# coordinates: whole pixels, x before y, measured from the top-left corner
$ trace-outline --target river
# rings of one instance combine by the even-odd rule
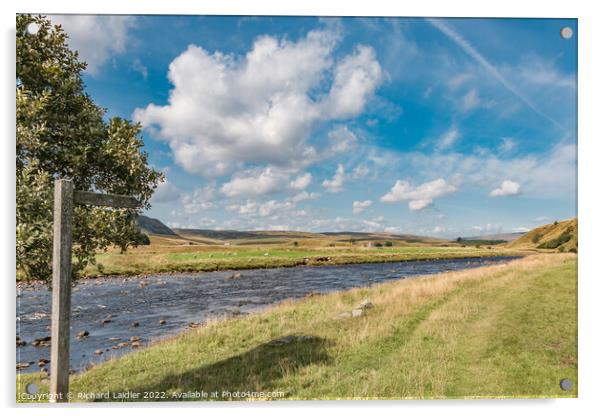
[[[229,271],[181,274],[168,276],[160,275],[142,278],[128,277],[114,277],[80,280],[72,291],[71,346],[71,368],[75,371],[82,371],[92,364],[133,351],[132,345],[117,348],[118,344],[130,341],[132,337],[139,337],[142,346],[159,339],[171,336],[184,330],[192,324],[201,324],[207,320],[256,312],[288,298],[297,299],[312,293],[325,293],[370,285],[387,281],[437,273],[479,267],[512,260],[516,257],[496,257],[327,266],[244,270],[240,272]],[[17,335],[28,344],[17,348],[17,363],[32,363],[29,367],[18,371],[27,372],[40,371],[39,359],[50,359],[50,349],[46,346],[33,347],[32,340],[50,336],[51,294],[43,283],[19,288],[17,295]],[[80,339],[75,336],[82,331],[88,331],[89,335]],[[231,278],[238,272],[241,277]],[[50,369],[49,363],[42,368]]]

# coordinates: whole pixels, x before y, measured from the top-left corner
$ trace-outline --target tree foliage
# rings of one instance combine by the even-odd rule
[[[51,276],[53,180],[57,178],[69,178],[73,180],[75,189],[131,195],[141,202],[137,210],[112,209],[84,206],[75,206],[73,241],[74,276],[93,260],[95,252],[113,245],[125,250],[141,241],[135,220],[137,211],[151,207],[149,201],[159,181],[164,180],[161,173],[149,167],[147,154],[142,149],[141,126],[117,117],[105,120],[105,110],[96,105],[85,91],[81,73],[87,65],[66,44],[67,36],[61,27],[41,16],[19,15],[17,19],[16,61],[16,222],[17,274],[18,279],[36,279],[47,280]],[[39,30],[36,35],[27,34],[26,27],[31,22],[37,24]]]

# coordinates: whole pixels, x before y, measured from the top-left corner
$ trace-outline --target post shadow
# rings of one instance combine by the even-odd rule
[[[281,337],[259,345],[241,354],[207,365],[202,366],[180,373],[169,374],[154,383],[134,387],[130,391],[139,392],[159,392],[173,390],[184,392],[202,391],[206,392],[219,391],[241,392],[252,391],[270,391],[277,390],[276,385],[285,375],[297,372],[302,368],[314,364],[327,363],[331,362],[331,357],[326,353],[326,348],[332,345],[332,341],[320,337],[306,336],[296,334],[285,337]],[[279,340],[291,338],[290,342],[282,344]],[[183,400],[171,397],[167,400]],[[216,400],[229,400],[221,397]],[[189,359],[183,355],[182,360]]]

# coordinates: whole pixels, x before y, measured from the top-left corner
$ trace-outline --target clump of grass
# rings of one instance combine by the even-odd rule
[[[536,254],[511,263],[394,282],[282,303],[260,314],[219,322],[212,322],[201,329],[190,331],[142,350],[102,364],[71,378],[72,392],[160,391],[170,400],[183,399],[179,394],[189,391],[226,391],[283,392],[283,399],[312,399],[510,397],[576,397],[578,388],[564,392],[558,384],[563,377],[577,381],[576,255],[568,254]],[[340,319],[339,315],[354,308],[366,297],[376,306],[361,317]],[[41,376],[19,376],[17,393],[23,392],[25,383]],[[294,340],[287,343],[273,342],[289,336]],[[219,396],[210,400],[230,400],[234,398]]]

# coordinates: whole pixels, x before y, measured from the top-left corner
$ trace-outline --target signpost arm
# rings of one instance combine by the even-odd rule
[[[51,402],[68,402],[69,376],[70,319],[71,297],[71,258],[72,236],[73,198],[73,184],[71,180],[59,179],[55,181],[54,195],[53,252],[52,272],[53,270],[52,289],[51,357],[50,385]]]

